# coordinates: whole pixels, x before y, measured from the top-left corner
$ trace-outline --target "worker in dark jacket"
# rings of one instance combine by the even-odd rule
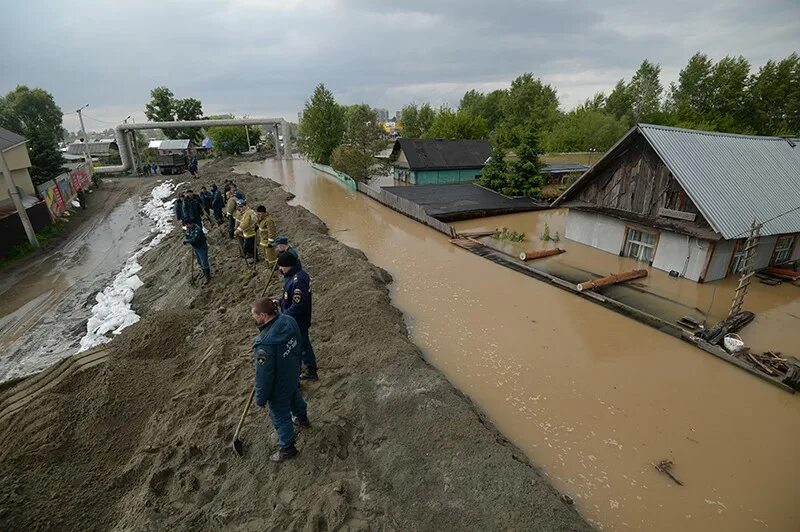
[[[255,302],[251,307],[251,314],[259,327],[259,333],[253,341],[253,358],[255,370],[254,398],[257,406],[263,407],[268,405],[271,419],[278,436],[279,450],[270,457],[273,462],[280,462],[292,458],[297,455],[293,422],[302,427],[311,427],[307,414],[307,406],[302,396],[299,384],[301,364],[301,349],[300,330],[296,321],[288,314],[279,314],[276,302],[268,298],[264,298]]]
[[[281,311],[295,319],[300,329],[301,337],[302,361],[305,367],[300,379],[318,380],[316,358],[310,341],[309,330],[311,324],[312,308],[312,295],[310,278],[294,255],[288,252],[278,254],[277,261],[278,268],[284,276],[284,290],[280,303]]]
[[[203,186],[199,195],[203,209],[205,213],[210,215],[212,199],[211,193]]]
[[[211,188],[212,199],[211,204],[211,208],[213,212],[215,220],[220,225],[223,221],[223,210],[225,203],[222,193],[215,183]]]
[[[202,225],[202,203],[199,196],[190,189],[187,191],[183,201],[183,208],[184,218],[190,218],[198,225]]]
[[[175,214],[177,219],[182,221],[184,217],[183,204],[184,194],[180,194],[180,196],[176,200],[174,204]]]
[[[301,269],[302,267],[297,249],[291,246],[287,237],[283,236],[277,236],[274,238],[273,245],[275,246],[275,250],[277,254],[287,252],[294,255],[297,259]]]
[[[211,278],[210,267],[208,256],[208,246],[206,237],[200,224],[196,224],[191,218],[184,218],[185,235],[183,244],[192,246],[198,263],[205,277],[204,284],[208,284]]]

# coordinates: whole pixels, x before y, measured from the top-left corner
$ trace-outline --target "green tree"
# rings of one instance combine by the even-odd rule
[[[630,90],[624,79],[620,79],[606,99],[604,109],[607,112],[626,123],[628,125],[632,125],[634,121],[633,116],[633,102]]]
[[[757,133],[763,135],[770,135],[793,136],[800,135],[800,55],[794,53],[779,62],[770,60],[752,77],[750,91],[751,101],[754,111],[751,121],[752,129]]]
[[[182,120],[200,120],[203,114],[201,102],[194,98],[176,99],[172,91],[163,85],[151,90],[151,100],[146,104],[145,114],[150,121],[160,122]],[[163,133],[169,139],[189,139],[196,143],[201,140],[201,128],[181,128],[177,129],[164,129]]]
[[[503,106],[508,92],[504,90],[497,90],[484,94],[474,90],[470,90],[462,97],[458,110],[474,116],[483,118],[486,121],[489,131],[494,131],[497,126],[503,119]]]
[[[600,152],[604,152],[620,139],[628,128],[627,123],[611,114],[594,108],[596,102],[592,100],[568,113],[562,121],[552,130],[543,135],[542,142],[543,148],[548,152],[566,152],[596,150]]]
[[[713,62],[704,54],[698,52],[691,57],[686,66],[680,72],[677,86],[673,85],[669,100],[669,107],[679,125],[691,127],[692,124],[697,124],[707,122],[710,113],[711,81]]]
[[[33,181],[37,184],[43,183],[63,172],[63,161],[58,144],[62,136],[62,111],[56,104],[51,94],[40,88],[31,89],[21,84],[0,99],[0,126],[19,134],[28,139],[28,148],[32,166],[30,170]]]
[[[436,113],[428,102],[418,107],[415,103],[407,105],[401,110],[400,127],[404,138],[421,138],[428,130],[431,126],[435,117]]]
[[[632,119],[636,122],[658,122],[661,118],[661,99],[663,91],[663,87],[660,81],[660,65],[644,60],[632,78],[628,88],[631,100]]]
[[[496,138],[506,147],[510,147],[518,145],[529,131],[539,133],[550,129],[557,123],[561,116],[558,107],[559,103],[555,89],[536,78],[530,73],[525,73],[512,81],[511,86],[503,102],[503,119]]]
[[[486,120],[479,116],[473,115],[462,110],[455,112],[447,108],[442,108],[436,115],[431,126],[422,136],[422,138],[433,139],[447,139],[451,140],[468,139],[484,139],[488,137],[488,126]]]
[[[502,147],[495,144],[492,151],[492,155],[482,172],[477,184],[496,191],[508,196],[526,196],[533,197],[538,196],[543,182],[537,136],[531,129],[521,132],[519,144],[515,147],[513,156],[506,156]]]
[[[297,142],[299,150],[314,162],[322,164],[330,164],[331,155],[336,146],[340,144],[345,131],[345,111],[335,100],[331,92],[322,84],[318,84],[310,100],[305,103],[303,116],[300,122]]]
[[[345,107],[345,123],[346,127],[342,144],[334,149],[331,156],[331,166],[335,169],[345,173],[354,179],[360,181],[368,181],[378,164],[375,155],[387,146],[384,132],[378,121],[376,111],[365,104],[357,104]]]
[[[215,149],[220,152],[226,154],[240,153],[248,150],[247,135],[249,131],[251,145],[255,145],[261,140],[261,129],[253,126],[215,126],[206,129],[206,133],[211,140]]]
[[[745,58],[740,56],[735,58],[728,56],[715,63],[710,80],[711,91],[710,106],[710,117],[715,126],[715,130],[730,132],[749,132],[749,125],[752,121],[751,107],[749,103],[749,78],[750,64]]]

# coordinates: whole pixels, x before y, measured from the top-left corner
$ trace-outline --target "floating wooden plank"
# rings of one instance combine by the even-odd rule
[[[794,281],[800,280],[800,272],[791,269],[775,268],[773,267],[768,270],[768,273],[773,276]]]
[[[636,279],[644,277],[648,275],[647,269],[640,269],[611,275],[597,279],[585,281],[581,283],[577,284],[577,289],[580,293],[586,290],[594,290],[598,288]]]
[[[665,217],[689,221],[695,221],[697,214],[688,212],[670,209],[662,207],[658,209],[658,215]]]
[[[524,261],[528,261],[551,256],[558,255],[565,252],[565,250],[558,248],[549,250],[531,251],[522,252],[519,256],[520,260]]]
[[[468,231],[458,232],[458,236],[462,237],[475,238],[479,238],[489,236],[491,236],[496,232],[492,230],[484,230],[482,231]]]

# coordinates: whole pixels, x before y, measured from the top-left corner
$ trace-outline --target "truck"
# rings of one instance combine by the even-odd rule
[[[158,154],[156,160],[162,175],[175,175],[183,173],[187,170],[188,160],[185,154]]]

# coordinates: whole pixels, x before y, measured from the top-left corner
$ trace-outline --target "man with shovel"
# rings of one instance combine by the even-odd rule
[[[191,245],[194,251],[198,263],[204,275],[204,284],[209,284],[211,277],[210,270],[210,266],[208,258],[208,245],[207,240],[201,225],[196,223],[192,218],[187,217],[183,221],[185,230],[184,245]]]
[[[262,298],[254,303],[251,308],[251,314],[258,326],[259,333],[253,342],[253,356],[255,371],[254,397],[256,405],[263,407],[268,405],[270,416],[278,437],[279,450],[270,457],[273,462],[280,462],[295,457],[298,452],[296,448],[293,421],[301,427],[310,427],[306,403],[303,399],[299,384],[301,361],[301,332],[295,319],[286,314],[279,314],[277,303],[269,298]]]

